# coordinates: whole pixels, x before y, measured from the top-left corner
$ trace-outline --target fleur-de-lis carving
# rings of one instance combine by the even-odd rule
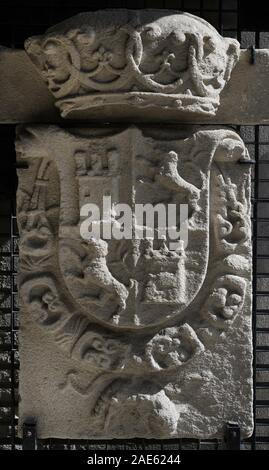
[[[96,61],[101,65],[104,65],[110,63],[111,60],[113,56],[114,55],[103,46],[101,45],[93,54],[92,58]]]

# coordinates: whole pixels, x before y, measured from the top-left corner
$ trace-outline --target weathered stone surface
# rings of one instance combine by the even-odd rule
[[[116,9],[79,14],[49,29],[45,35],[28,39],[25,44],[26,51],[44,77],[49,88],[57,100],[56,104],[59,108],[63,117],[86,119],[90,116],[93,108],[102,106],[109,107],[114,105],[138,108],[153,107],[157,110],[162,108],[175,109],[181,117],[187,114],[215,115],[219,102],[219,95],[229,79],[233,68],[239,58],[239,43],[234,39],[221,37],[215,29],[204,20],[189,14],[166,10],[122,10]]]
[[[0,122],[5,123],[54,121],[59,120],[59,114],[54,105],[54,99],[44,83],[37,74],[35,68],[23,50],[19,50],[0,47]]]
[[[225,423],[229,421],[239,422],[244,437],[252,433],[251,254],[250,225],[250,177],[248,164],[240,165],[239,160],[249,159],[243,143],[235,132],[227,128],[187,127],[133,127],[101,129],[79,128],[69,129],[39,125],[19,128],[16,146],[19,160],[26,159],[30,166],[19,170],[18,215],[21,236],[20,249],[20,289],[21,321],[20,424],[28,417],[36,417],[39,437],[92,438],[127,438],[134,437],[157,438],[187,437],[204,438],[222,437]],[[79,211],[82,204],[92,201],[100,206],[103,196],[111,194],[113,204],[158,203],[188,203],[189,243],[176,251],[169,249],[169,240],[94,240],[84,241],[79,234]]]
[[[177,109],[170,109],[163,107],[159,113],[154,106],[148,106],[144,108],[114,103],[106,106],[96,104],[88,117],[88,121],[138,121],[142,122],[149,121],[153,122],[180,121],[204,124],[269,124],[268,112],[269,104],[269,49],[257,49],[255,56],[255,64],[250,63],[250,51],[241,49],[240,58],[233,71],[230,79],[220,96],[220,104],[215,116],[185,114],[183,119]],[[25,52],[3,48],[0,51],[0,123],[46,122],[59,122],[64,121],[54,104],[55,100],[37,70],[31,62]]]

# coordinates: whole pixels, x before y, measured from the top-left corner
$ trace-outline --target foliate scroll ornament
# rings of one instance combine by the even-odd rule
[[[202,316],[213,326],[221,329],[225,329],[233,323],[237,315],[242,312],[246,290],[246,281],[242,277],[231,275],[227,275],[221,277],[216,280],[212,287],[212,289],[206,302],[202,310]]]
[[[115,332],[93,322],[76,310],[74,305],[63,292],[65,287],[57,280],[53,274],[45,272],[36,276],[31,275],[21,282],[20,297],[22,305],[27,305],[35,320],[43,329],[52,334],[57,345],[78,363],[78,369],[93,370],[104,372],[114,371],[117,375],[130,376],[130,371],[137,376],[149,373],[172,370],[182,366],[187,363],[195,356],[203,351],[204,347],[191,326],[186,323],[179,327],[169,328],[157,334],[146,333],[137,336],[134,342],[131,334]]]
[[[215,154],[215,162],[211,171],[211,184],[214,189],[214,196],[211,201],[211,246],[208,271],[212,275],[209,275],[207,297],[200,312],[204,328],[216,339],[239,321],[238,317],[244,315],[249,316],[250,312],[245,310],[244,306],[251,290],[251,235],[250,206],[250,190],[251,184],[250,167],[247,163],[250,157],[240,138],[227,135],[218,147]],[[233,166],[228,164],[233,162]]]
[[[60,109],[63,117],[81,116],[90,116],[91,109],[99,105],[128,104],[134,107],[166,107],[199,114],[214,115],[219,105],[219,95],[229,79],[232,70],[239,58],[239,45],[236,40],[221,37],[213,27],[202,19],[186,13],[180,13],[154,10],[146,11],[107,10],[91,13],[82,13],[48,30],[45,35],[29,38],[25,44],[26,51],[44,78],[50,90],[56,98],[56,104]]]
[[[237,183],[232,182],[230,177],[225,178],[221,174],[217,176],[217,200],[219,203],[219,209],[215,227],[216,237],[219,241],[219,249],[226,253],[232,253],[237,250],[239,245],[243,245],[249,241],[250,227],[250,221],[248,215],[248,203],[244,189],[247,177],[247,176]]]

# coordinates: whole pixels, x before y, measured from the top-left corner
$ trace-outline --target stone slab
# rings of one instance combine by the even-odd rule
[[[55,121],[59,120],[59,114],[57,110],[54,106],[54,100],[43,81],[36,72],[35,68],[23,50],[12,49],[1,47],[0,50],[0,122],[4,124],[6,123]]]
[[[54,99],[50,93],[24,51],[1,48],[0,53],[0,123],[46,122],[57,122],[64,121],[60,116],[59,112],[54,105]],[[257,49],[255,56],[255,64],[250,63],[251,55],[249,50],[241,50],[240,59],[233,72],[230,81],[220,95],[220,106],[215,117],[192,116],[192,122],[206,124],[212,123],[217,124],[253,125],[269,123],[269,49]],[[133,120],[138,121],[178,121],[177,110],[169,111],[164,110],[156,115],[156,110],[148,108],[140,110],[116,105],[110,106],[105,109],[105,120],[103,106],[95,108],[86,120],[100,122]],[[187,121],[188,117],[184,116],[183,122]]]
[[[19,183],[17,201],[20,236],[20,260],[19,289],[21,316],[20,339],[20,428],[26,419],[36,420],[38,437],[90,439],[133,438],[223,438],[225,423],[231,421],[239,423],[244,438],[250,436],[253,428],[252,401],[251,276],[250,165],[238,163],[242,159],[248,162],[249,156],[240,137],[231,129],[222,127],[172,126],[155,127],[63,128],[57,126],[31,125],[18,128],[16,146],[18,161],[27,160],[29,169],[18,169]],[[188,204],[188,242],[172,250],[169,237],[153,240],[145,235],[140,239],[109,240],[105,237],[85,240],[80,237],[80,206],[91,202],[100,206],[104,195],[111,194],[114,210],[117,203],[134,204],[156,203],[173,204]]]

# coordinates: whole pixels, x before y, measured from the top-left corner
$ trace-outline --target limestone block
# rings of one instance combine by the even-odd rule
[[[17,199],[20,234],[20,262],[19,285],[21,316],[20,343],[21,366],[20,375],[20,427],[26,418],[36,418],[38,437],[101,439],[142,437],[147,438],[222,438],[226,421],[238,421],[244,437],[252,433],[251,255],[250,208],[250,172],[248,164],[240,164],[239,160],[248,160],[248,154],[240,137],[232,129],[188,126],[90,128],[86,127],[64,128],[57,126],[35,125],[18,128],[16,146],[18,161],[27,160],[29,169],[18,169],[19,183]],[[134,210],[137,204],[174,204],[178,210],[181,204],[187,204],[188,243],[180,243],[176,250],[171,248],[169,236],[158,238],[158,231],[154,229],[154,237],[131,238],[118,240],[105,237],[84,239],[80,235],[80,208],[88,203],[102,204],[103,196],[111,197],[113,208],[119,203],[126,204]],[[137,228],[137,220],[133,219],[131,229]]]
[[[45,80],[54,97],[63,117],[85,119],[89,118],[96,107],[110,108],[116,105],[141,109],[149,107],[160,109],[177,110],[178,118],[187,115],[196,115],[215,116],[220,100],[219,95],[229,80],[232,71],[239,58],[239,43],[234,39],[221,37],[211,25],[201,18],[185,13],[167,10],[124,10],[114,9],[80,14],[49,29],[45,35],[28,39],[25,44],[25,49]]]

